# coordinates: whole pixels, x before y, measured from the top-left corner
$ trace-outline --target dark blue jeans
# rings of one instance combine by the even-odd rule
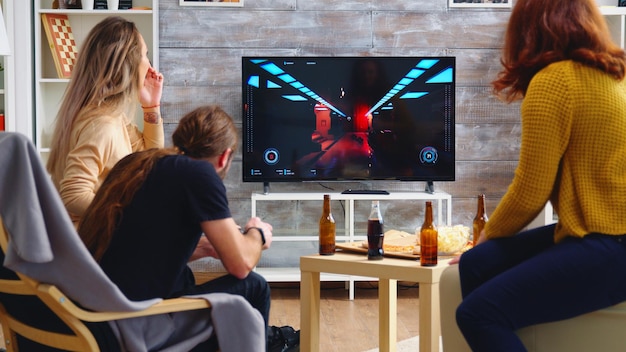
[[[554,225],[523,232],[513,237],[489,240],[465,253],[460,257],[459,268],[463,300],[457,310],[456,319],[460,329],[473,351],[487,352],[492,351],[503,352],[527,351],[514,331],[527,326],[565,319],[610,306],[626,300],[626,236],[613,236],[597,234],[590,234],[581,239],[570,237],[557,244],[553,243]]]
[[[268,283],[262,276],[255,272],[250,272],[248,276],[244,279],[239,279],[231,275],[226,275],[209,281],[201,285],[196,286],[190,291],[188,288],[186,294],[193,294],[212,293],[217,292],[235,294],[243,297],[256,309],[260,311],[267,326],[269,319],[269,314],[271,299],[270,288]]]

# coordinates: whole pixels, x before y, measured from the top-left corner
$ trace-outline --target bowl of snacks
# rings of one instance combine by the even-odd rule
[[[462,225],[456,225],[452,226],[437,226],[438,234],[438,255],[447,256],[460,254],[471,247],[470,235],[470,231],[469,227]],[[419,244],[419,236],[420,228],[416,229],[417,240]]]

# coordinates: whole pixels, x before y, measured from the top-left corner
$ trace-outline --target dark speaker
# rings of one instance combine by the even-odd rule
[[[107,9],[107,1],[105,0],[95,0],[94,5],[94,9]]]
[[[125,10],[129,9],[133,7],[132,0],[120,0],[119,3],[119,9],[121,10]],[[94,7],[94,9],[108,9],[107,0],[95,0]]]
[[[125,10],[129,9],[133,7],[132,0],[120,0],[119,10]]]

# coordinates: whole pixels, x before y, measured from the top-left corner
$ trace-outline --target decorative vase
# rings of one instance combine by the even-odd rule
[[[81,0],[59,0],[59,8],[62,9],[81,9],[82,7]]]
[[[81,0],[82,4],[82,9],[85,10],[93,10],[94,8],[94,0]]]
[[[119,0],[107,0],[107,8],[110,10],[118,10],[119,8]]]

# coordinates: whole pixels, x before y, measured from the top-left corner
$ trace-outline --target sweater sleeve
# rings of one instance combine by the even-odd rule
[[[133,151],[139,151],[154,148],[164,148],[164,131],[162,118],[159,118],[159,122],[155,124],[145,122],[143,128],[143,133],[136,125],[130,122],[127,126],[128,134],[130,138]]]
[[[76,138],[76,143],[67,156],[66,163],[62,178],[59,183],[59,193],[69,213],[75,222],[82,215],[93,199],[98,188],[112,166],[123,157],[131,152],[128,136],[123,126],[114,120],[107,122],[100,121],[87,123],[74,132],[72,138]]]
[[[538,215],[550,198],[559,175],[559,165],[568,143],[573,112],[568,89],[568,75],[562,71],[564,66],[549,67],[537,73],[531,82],[521,107],[522,133],[519,162],[513,180],[506,193],[492,214],[485,228],[485,234],[489,239],[514,235],[520,231]]]

